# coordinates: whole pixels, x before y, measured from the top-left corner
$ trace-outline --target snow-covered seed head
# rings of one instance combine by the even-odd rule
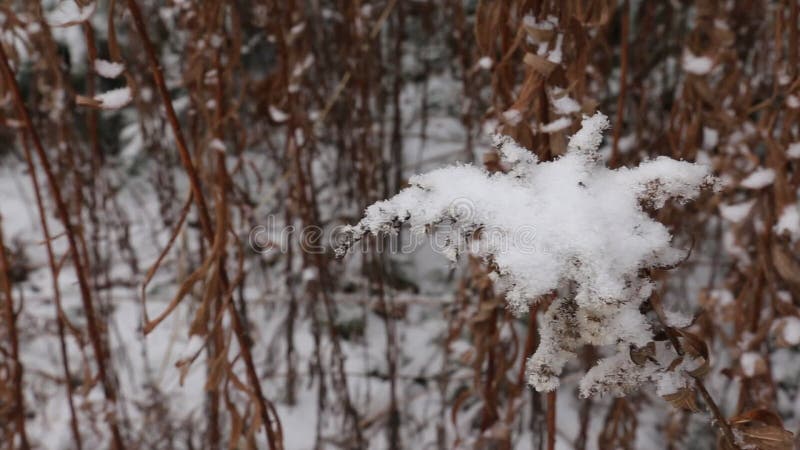
[[[593,116],[589,117],[585,115],[581,123],[581,129],[576,132],[569,140],[569,150],[587,153],[592,153],[598,150],[603,138],[603,132],[609,128],[610,124],[607,116],[600,112],[596,112]]]
[[[528,382],[538,390],[557,389],[561,371],[583,345],[612,347],[615,351],[599,361],[585,376],[581,384],[582,395],[610,393],[622,395],[647,382],[656,381],[665,365],[658,356],[631,361],[631,348],[647,348],[653,340],[653,326],[639,308],[650,296],[651,286],[641,269],[679,264],[684,253],[673,247],[670,231],[642,209],[643,198],[659,209],[669,198],[693,199],[708,182],[709,168],[663,156],[631,168],[609,169],[600,162],[599,148],[610,121],[600,112],[582,120],[582,128],[571,137],[567,154],[553,161],[539,162],[533,154],[508,137],[496,136],[493,140],[504,163],[510,166],[509,172],[489,173],[486,169],[466,164],[446,167],[413,177],[410,186],[391,198],[368,207],[362,220],[346,235],[339,254],[366,234],[387,232],[407,221],[413,229],[431,230],[444,223],[456,222],[458,226],[449,228],[444,247],[436,250],[451,260],[466,252],[491,263],[495,287],[504,291],[507,307],[518,316],[528,311],[529,305],[555,292],[560,297],[550,305],[540,326],[540,346],[527,363]],[[532,239],[521,239],[528,230],[533,230]]]

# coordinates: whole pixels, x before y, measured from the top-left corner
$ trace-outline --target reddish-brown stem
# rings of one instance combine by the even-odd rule
[[[730,426],[713,398],[707,390],[704,384],[700,378],[696,376],[692,376],[699,391],[716,421],[718,426],[723,433],[729,445],[736,449],[740,448],[736,443],[735,437]]]
[[[127,4],[134,22],[135,27],[140,38],[148,60],[154,81],[165,108],[168,121],[173,132],[181,162],[188,176],[194,200],[198,208],[202,230],[207,240],[212,242],[214,233],[207,205],[201,187],[200,179],[196,171],[169,93],[164,78],[162,70],[143,20],[141,11],[136,0],[128,0]]]
[[[19,358],[19,340],[13,301],[11,286],[11,281],[9,277],[10,267],[6,253],[2,227],[2,218],[0,215],[0,282],[4,298],[3,305],[3,311],[6,317],[14,370],[13,369],[14,408],[16,412],[12,415],[15,419],[17,431],[20,441],[20,447],[24,450],[30,449],[25,426],[25,413],[23,389],[23,366]]]
[[[715,419],[716,424],[722,432],[729,444],[734,448],[739,449],[730,426],[713,398],[707,390],[701,378],[690,374],[694,380],[697,388]],[[667,328],[667,334],[677,354],[682,356],[685,352],[680,342],[672,329],[667,327],[664,313],[659,294],[656,293],[650,297],[650,302],[660,323]]]
[[[556,406],[557,392],[554,390],[547,393],[547,408],[546,406],[547,414],[547,450],[555,450],[556,434]]]
[[[788,54],[789,63],[788,68],[792,76],[797,77],[798,73],[798,14],[798,10],[799,6],[797,1],[790,1],[789,37],[788,50],[789,56]]]
[[[620,67],[619,92],[617,103],[616,120],[613,129],[613,143],[609,166],[614,169],[619,163],[619,141],[624,122],[624,112],[628,66],[628,48],[629,18],[630,10],[628,0],[625,0],[622,5],[620,47],[620,59],[621,69]]]

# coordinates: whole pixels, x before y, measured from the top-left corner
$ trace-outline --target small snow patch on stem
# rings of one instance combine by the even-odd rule
[[[130,87],[124,87],[122,88],[114,89],[101,94],[96,95],[92,98],[85,97],[80,95],[76,97],[76,103],[83,106],[87,106],[100,109],[115,110],[120,109],[128,104],[132,101],[132,93]]]
[[[125,66],[121,63],[113,62],[101,59],[96,59],[94,62],[94,68],[96,73],[102,77],[110,79],[114,79],[120,76],[124,70]]]
[[[581,129],[572,136],[569,140],[569,145],[570,149],[585,152],[593,152],[597,150],[602,142],[603,134],[610,126],[608,118],[603,114],[599,112],[590,117],[584,117],[581,123]]]

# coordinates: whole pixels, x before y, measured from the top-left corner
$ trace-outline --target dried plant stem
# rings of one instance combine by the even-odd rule
[[[385,314],[383,318],[384,322],[387,349],[386,354],[386,361],[388,370],[390,389],[390,399],[388,424],[388,445],[391,450],[398,450],[402,447],[400,437],[400,430],[401,424],[397,398],[397,352],[396,324],[393,316],[394,302],[387,298],[384,285],[384,280],[379,253],[371,256],[371,264],[377,280],[379,302]]]
[[[557,392],[554,390],[547,393],[546,397],[547,401],[547,450],[555,450],[556,434],[556,406]]]
[[[789,65],[788,66],[791,75],[796,78],[798,74],[798,14],[798,10],[799,6],[797,1],[790,1],[789,29],[788,52]]]
[[[8,329],[7,331],[11,346],[11,356],[13,364],[13,390],[16,428],[16,432],[20,440],[20,445],[23,450],[30,449],[25,426],[25,413],[23,389],[23,366],[19,357],[19,338],[16,323],[17,316],[14,309],[11,286],[9,261],[6,254],[2,226],[2,216],[0,216],[0,282],[4,298],[3,305],[3,311]]]
[[[724,417],[715,401],[706,388],[701,377],[689,374],[693,379],[700,393],[714,417],[716,424],[722,432],[729,444],[734,448],[738,449],[734,435],[727,421]],[[666,323],[665,316],[659,293],[655,293],[650,299],[651,304],[661,325],[667,329],[667,335],[675,350],[678,355],[684,355],[684,350],[674,331]]]
[[[167,88],[162,71],[144,22],[141,11],[136,0],[128,0],[128,7],[131,13],[135,27],[142,42],[155,83],[165,108],[168,121],[173,132],[181,162],[188,176],[194,200],[198,208],[201,225],[204,235],[209,242],[213,240],[214,233],[207,205],[201,187],[200,179],[194,165],[176,113]]]
[[[166,113],[176,141],[181,162],[189,178],[194,200],[198,208],[203,233],[209,242],[213,242],[214,233],[210,217],[202,191],[199,177],[195,169],[166,85],[162,71],[143,20],[141,11],[136,0],[128,0],[127,4],[130,11],[138,34],[142,42],[156,85],[165,107]],[[280,433],[276,431],[274,427],[280,427],[277,417],[270,417],[270,412],[275,410],[266,403],[250,350],[250,346],[241,319],[233,306],[229,304],[229,310],[233,327],[240,349],[242,357],[245,362],[247,375],[250,383],[253,388],[257,402],[257,408],[266,431],[270,448],[278,450],[283,448],[283,444],[279,438]],[[228,282],[224,267],[220,266],[219,270],[222,283],[222,289],[226,291]]]
[[[110,404],[116,407],[116,393],[106,367],[106,358],[100,329],[92,300],[90,287],[86,277],[86,272],[80,254],[76,233],[69,216],[69,212],[41,141],[23,99],[20,89],[10,65],[4,48],[0,43],[0,61],[7,83],[11,90],[14,101],[27,131],[32,141],[45,173],[56,207],[57,213],[65,229],[65,233],[68,240],[69,249],[79,286],[83,305],[87,319],[87,325],[105,397]],[[114,449],[121,450],[125,448],[115,417],[111,417],[109,421]]]
[[[324,122],[328,114],[348,84],[348,83],[352,77],[351,71],[349,69],[342,77],[331,95],[327,100],[323,109],[316,122],[320,124]],[[375,38],[394,7],[397,4],[398,0],[390,0],[371,29],[369,36],[370,40]]]
[[[627,84],[628,62],[628,48],[629,20],[630,10],[629,1],[625,0],[622,6],[620,48],[620,90],[617,102],[616,118],[615,123],[618,125],[613,128],[613,143],[611,157],[609,163],[609,167],[614,168],[618,166],[619,152],[619,143],[624,116],[626,89]]]
[[[40,184],[31,155],[27,138],[23,135],[20,140],[23,146],[27,166],[31,176],[40,222],[42,227],[51,275],[55,307],[57,330],[59,337],[59,348],[61,355],[63,369],[66,382],[67,399],[70,412],[70,425],[77,450],[82,450],[82,440],[79,430],[78,420],[74,404],[74,390],[71,380],[71,373],[65,338],[65,318],[61,302],[61,293],[58,281],[60,271],[52,245],[52,237],[49,230],[49,226],[42,196]]]
[[[733,432],[718,406],[706,388],[701,378],[696,376],[692,375],[698,390],[706,403],[714,418],[717,425],[724,435],[729,445],[736,449],[740,448],[737,444]]]

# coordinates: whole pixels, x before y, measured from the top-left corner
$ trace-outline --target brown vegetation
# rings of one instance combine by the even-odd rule
[[[788,318],[800,318],[800,241],[773,230],[786,209],[798,204],[800,157],[789,157],[789,145],[800,140],[800,69],[798,65],[798,3],[794,1],[608,1],[604,0],[416,1],[100,1],[91,20],[78,23],[88,68],[97,57],[126,64],[123,77],[110,84],[90,70],[73,71],[63,45],[38,2],[19,1],[0,3],[0,148],[5,164],[23,163],[34,192],[41,235],[17,252],[8,235],[0,234],[0,447],[31,449],[40,437],[26,433],[26,424],[36,419],[31,401],[42,383],[52,384],[69,405],[71,448],[92,448],[95,441],[114,448],[283,448],[289,433],[314,433],[317,448],[438,447],[511,448],[525,432],[534,448],[554,448],[556,438],[578,448],[644,448],[636,433],[644,411],[660,411],[659,440],[670,448],[687,448],[687,433],[698,414],[719,447],[792,448],[799,385],[775,379],[772,356],[783,348],[797,358],[797,345],[783,337]],[[480,261],[470,259],[455,275],[448,301],[412,293],[387,254],[372,252],[338,262],[331,251],[308,253],[292,242],[284,253],[266,259],[248,247],[246,232],[264,220],[264,209],[302,230],[354,222],[362,208],[401,189],[420,161],[409,161],[410,148],[444,147],[448,152],[419,158],[474,160],[500,171],[497,155],[486,151],[485,128],[497,128],[546,160],[561,155],[582,114],[598,110],[612,117],[608,164],[619,168],[659,154],[709,164],[728,185],[690,205],[672,205],[658,217],[693,254],[680,267],[651,275],[662,282],[649,306],[662,318],[665,308],[691,310],[697,317],[688,329],[664,328],[679,349],[704,356],[709,365],[693,389],[663,400],[644,392],[617,399],[558,400],[577,396],[571,389],[542,395],[526,387],[523,362],[537,348],[537,319],[552,299],[543,299],[524,321],[510,315]],[[184,307],[192,315],[181,337],[198,336],[204,344],[168,368],[183,381],[193,364],[206,364],[204,414],[183,423],[163,407],[158,384],[143,406],[125,398],[109,323],[123,291],[141,301],[140,333],[147,336]],[[158,254],[144,253],[132,232],[137,212],[120,195],[127,173],[119,164],[121,113],[142,139],[137,163],[159,202],[155,228],[163,233]],[[440,318],[440,368],[422,374],[404,373],[402,336],[415,332],[414,306]],[[48,331],[59,343],[60,366],[47,373],[26,369],[19,356],[26,340]],[[304,430],[283,428],[279,406],[291,405],[312,385],[317,397]],[[119,84],[132,88],[132,103],[111,113],[83,100]],[[347,360],[377,344],[384,351],[383,371],[358,373]],[[557,405],[577,405],[576,437],[557,436]],[[48,299],[23,295],[24,273],[49,272]],[[460,121],[463,142],[434,142],[438,116]],[[371,327],[381,327],[382,344],[364,337],[366,323],[349,326],[340,319],[343,305],[353,306]],[[19,326],[36,302],[53,305],[40,330]],[[301,362],[295,334],[303,326],[311,329],[313,359]],[[774,180],[763,187],[745,188],[739,183],[758,168],[773,170]],[[752,209],[736,221],[721,218],[720,206],[752,201]],[[416,396],[430,397],[439,413],[423,420],[412,411]],[[150,283],[160,276],[170,278],[168,301],[153,303]],[[354,387],[362,377],[387,383],[370,401]],[[564,115],[554,110],[554,100],[566,96],[576,100],[581,110]],[[712,61],[709,70],[688,71],[683,63],[686,53]],[[148,426],[129,424],[124,404],[144,410]],[[67,294],[81,299],[80,321],[61,306]],[[563,115],[572,118],[571,126],[547,133],[540,129]],[[276,280],[284,286],[272,298],[253,291]],[[102,391],[106,407],[92,408],[87,395],[96,388]],[[739,362],[748,351],[760,357],[749,374]],[[24,267],[24,254],[41,255],[41,267]],[[533,26],[525,15],[553,22],[552,30]],[[347,286],[348,268],[358,267],[359,285]],[[581,357],[588,367],[598,356],[588,348]],[[79,290],[67,289],[66,273],[74,274]],[[733,402],[723,396],[738,385]],[[189,106],[174,107],[179,95]],[[558,48],[561,59],[546,56]]]

